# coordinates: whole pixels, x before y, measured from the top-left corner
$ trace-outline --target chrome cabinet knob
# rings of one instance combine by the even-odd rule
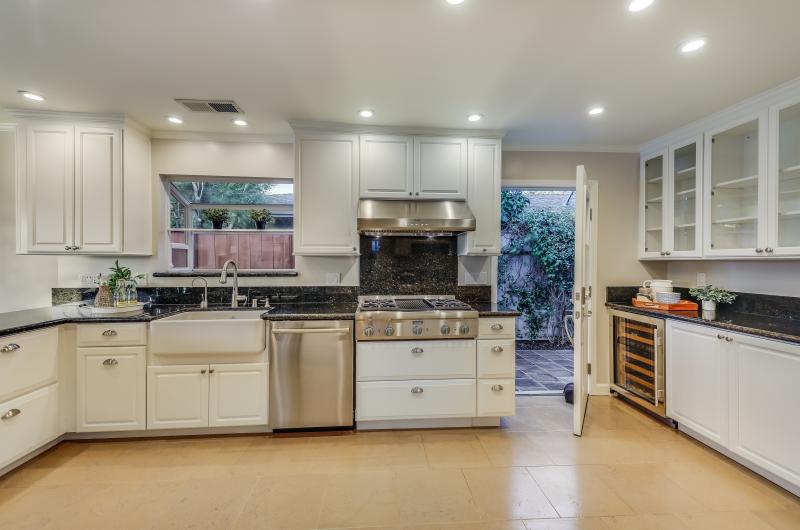
[[[102,332],[102,335],[108,337],[116,336],[118,333],[116,330],[110,329]]]
[[[413,347],[411,351],[412,354],[421,354],[424,352],[423,348],[419,347]]]
[[[504,389],[503,385],[497,384],[496,384],[491,387],[491,389],[494,391],[501,391]]]
[[[759,254],[764,252],[764,249],[762,248],[756,248],[755,251],[756,253],[760,253]]]
[[[770,247],[765,248],[765,250],[767,253],[773,253],[774,251],[774,249]]]
[[[115,366],[118,364],[118,360],[113,358],[109,358],[109,359],[104,360],[102,364],[105,366]]]
[[[12,408],[5,413],[1,416],[0,415],[0,419],[5,420],[11,419],[12,418],[21,414],[21,410],[16,408]]]
[[[203,375],[207,373],[207,370],[206,369],[202,369],[200,373]]]
[[[366,326],[363,331],[364,335],[370,337],[374,335],[375,331],[373,327],[371,326]]]
[[[733,338],[731,337],[725,337],[725,341],[728,342],[732,342],[733,340]]]
[[[720,340],[724,339],[725,337],[723,335],[719,334],[717,334],[717,339]]]
[[[411,389],[411,393],[414,394],[420,394],[424,392],[424,389],[421,387],[416,386]]]
[[[215,373],[215,369],[209,369],[209,374],[211,374]]]
[[[393,336],[394,334],[394,328],[391,326],[386,326],[384,330],[384,334],[387,336]]]
[[[503,330],[503,326],[501,324],[497,323],[491,325],[491,329],[494,331],[498,331]]]
[[[504,351],[504,349],[500,346],[495,346],[491,348],[491,352],[496,353],[500,353]]]
[[[14,343],[10,343],[0,348],[0,353],[10,353],[20,349],[21,348],[18,344]]]
[[[666,251],[665,254],[666,256],[670,256],[671,255],[671,251]]]
[[[445,324],[441,326],[440,330],[441,334],[446,335],[450,333],[451,329],[449,325]]]

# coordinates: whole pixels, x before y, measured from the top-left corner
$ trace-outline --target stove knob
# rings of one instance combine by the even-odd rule
[[[460,327],[460,334],[465,334],[469,333],[470,329],[468,325],[466,324],[462,324]]]
[[[445,324],[441,326],[440,330],[441,334],[446,335],[450,333],[450,326],[446,324]]]
[[[418,324],[414,324],[412,328],[412,333],[417,336],[422,334],[423,333],[423,329],[422,325]]]
[[[374,335],[375,331],[373,327],[371,326],[366,326],[363,331],[364,335],[370,337]]]
[[[385,327],[384,332],[386,336],[392,336],[394,333],[394,328],[391,326],[386,326],[386,329]]]

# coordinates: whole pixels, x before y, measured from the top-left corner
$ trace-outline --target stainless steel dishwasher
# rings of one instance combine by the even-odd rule
[[[353,321],[318,321],[280,321],[272,323],[270,337],[270,401],[269,422],[274,430],[303,429],[346,428],[354,426],[353,387],[354,357],[353,350]]]

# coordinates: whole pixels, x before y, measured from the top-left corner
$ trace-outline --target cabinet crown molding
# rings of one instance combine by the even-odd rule
[[[58,121],[81,122],[101,122],[105,124],[113,123],[123,125],[127,122],[125,114],[119,113],[95,113],[73,112],[26,109],[6,109],[7,113],[16,118],[22,120],[47,120]]]
[[[507,130],[440,128],[375,125],[328,122],[321,122],[298,120],[290,120],[289,123],[295,133],[308,132],[317,132],[361,134],[381,134],[423,136],[446,136],[476,138],[485,138],[502,139],[506,134]]]

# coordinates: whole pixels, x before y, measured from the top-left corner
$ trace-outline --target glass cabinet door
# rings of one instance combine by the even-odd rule
[[[777,193],[777,198],[771,211],[771,215],[777,215],[777,220],[773,217],[776,233],[772,235],[771,239],[778,250],[768,247],[766,250],[768,254],[794,248],[794,254],[800,247],[800,103],[780,109],[777,114],[777,176],[774,171],[772,176],[776,183],[773,187],[773,200]]]
[[[644,242],[643,247],[644,255],[655,256],[663,256],[665,251],[663,233],[665,174],[665,157],[663,153],[642,161],[642,177],[641,184],[643,188],[643,218]]]
[[[760,219],[761,187],[763,159],[761,117],[730,128],[707,135],[707,151],[710,162],[707,166],[706,178],[708,182],[707,245],[710,254],[747,255],[764,254],[764,249],[760,247],[760,234],[762,219]]]
[[[699,240],[699,206],[701,202],[701,184],[702,166],[701,162],[702,150],[702,144],[698,138],[690,143],[677,147],[673,147],[670,151],[670,178],[671,214],[668,228],[671,232],[671,241],[668,249],[669,255],[682,256],[700,256]]]

